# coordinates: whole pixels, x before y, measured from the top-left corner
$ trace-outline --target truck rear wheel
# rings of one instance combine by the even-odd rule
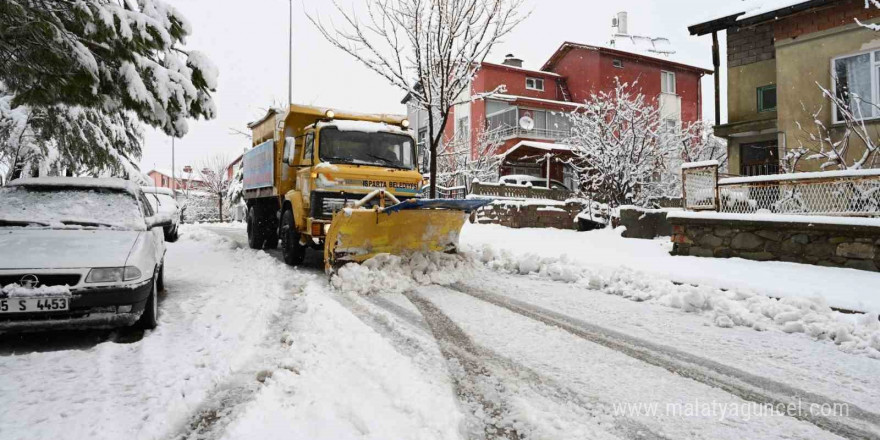
[[[265,239],[263,232],[264,230],[259,221],[258,205],[253,205],[248,208],[247,221],[247,228],[248,244],[251,249],[262,249]]]
[[[263,223],[262,221],[264,242],[263,249],[276,249],[278,246],[279,233],[278,232],[278,226],[279,222],[277,205],[273,203],[267,203],[262,206],[263,215],[262,215]]]
[[[286,264],[296,266],[302,264],[305,256],[306,247],[300,243],[300,234],[296,229],[292,211],[288,209],[284,211],[281,220],[280,235],[283,258]]]

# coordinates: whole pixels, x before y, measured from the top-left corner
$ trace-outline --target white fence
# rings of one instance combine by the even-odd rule
[[[826,172],[781,174],[751,177],[717,178],[717,166],[709,163],[683,165],[682,173],[684,197],[686,201],[685,208],[689,210],[713,210],[726,213],[765,213],[807,215],[862,217],[880,217],[880,169]]]

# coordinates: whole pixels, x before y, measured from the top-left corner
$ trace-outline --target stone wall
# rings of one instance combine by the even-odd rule
[[[473,219],[476,223],[485,224],[496,224],[513,228],[542,228],[577,229],[576,217],[583,209],[582,204],[573,202],[549,205],[545,204],[531,204],[527,202],[511,201],[497,201],[478,210]]]
[[[736,257],[760,261],[782,261],[834,267],[841,267],[880,272],[880,227],[776,222],[709,219],[684,219],[671,216],[669,220],[673,227],[673,255],[722,258]]]
[[[775,55],[774,38],[773,28],[772,24],[765,24],[754,27],[744,28],[732,28],[727,31],[727,45],[728,67],[732,68],[748,64],[774,59]]]
[[[626,238],[651,239],[658,237],[667,236],[672,236],[672,227],[666,218],[668,210],[662,210],[646,209],[635,207],[621,207],[619,225],[627,227],[622,236]]]

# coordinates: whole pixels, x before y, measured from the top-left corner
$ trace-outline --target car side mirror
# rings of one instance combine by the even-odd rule
[[[160,227],[169,227],[173,225],[173,221],[170,215],[166,214],[157,214],[147,218],[146,221],[147,227],[149,230]]]
[[[284,150],[286,163],[290,166],[294,166],[295,164],[296,153],[295,142],[295,137],[285,137],[285,146]]]

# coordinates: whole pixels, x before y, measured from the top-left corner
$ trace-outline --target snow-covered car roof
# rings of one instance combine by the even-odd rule
[[[123,191],[127,192],[133,196],[137,196],[140,189],[138,185],[133,182],[119,178],[99,178],[77,177],[41,177],[37,178],[23,178],[15,180],[9,183],[8,186],[56,188],[84,188],[109,189]]]
[[[169,188],[162,187],[148,186],[142,186],[141,188],[145,193],[152,194],[159,194],[171,196],[173,197],[174,195],[173,191]]]

